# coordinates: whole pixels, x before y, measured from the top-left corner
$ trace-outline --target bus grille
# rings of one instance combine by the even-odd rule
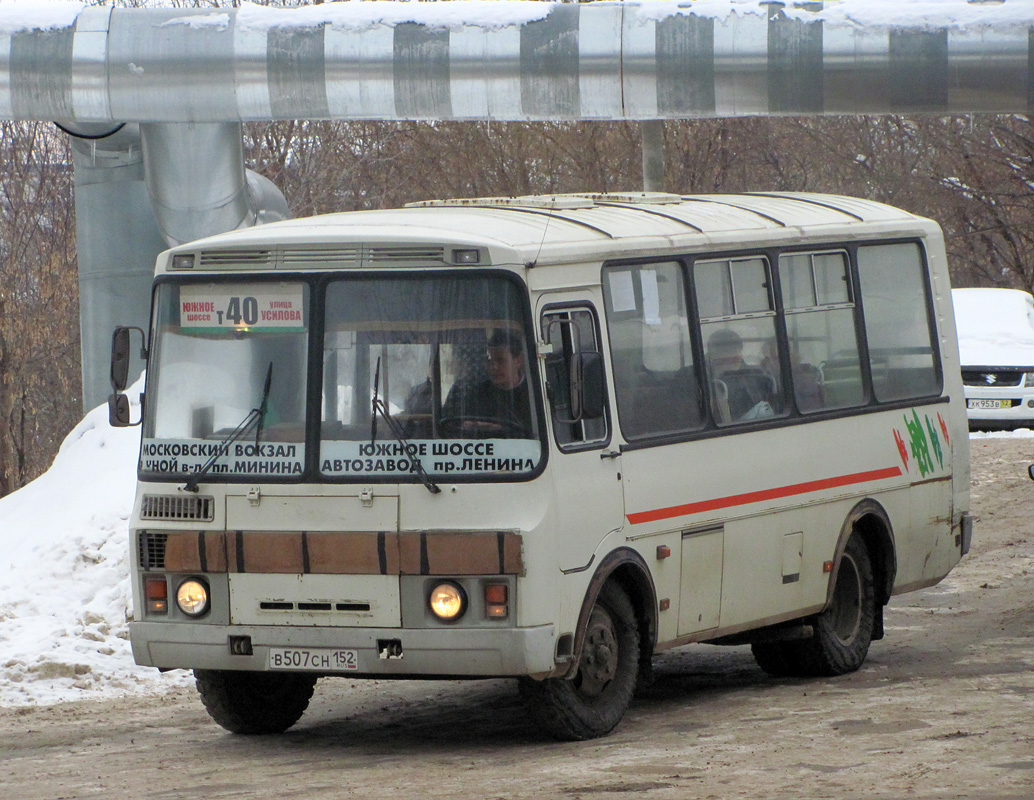
[[[159,496],[145,495],[142,499],[140,515],[141,520],[188,521],[212,521],[214,517],[214,498],[209,496]]]
[[[214,269],[231,268],[271,268],[275,266],[276,258],[275,252],[268,250],[231,250],[217,251],[201,251],[199,258],[199,267],[204,268]]]
[[[165,563],[166,546],[168,535],[164,533],[140,532],[139,537],[139,564],[142,569],[164,569]]]
[[[197,256],[198,267],[202,269],[345,269],[377,264],[428,266],[447,263],[444,247],[433,245],[349,245],[343,244],[323,247],[286,247],[263,250],[201,250]]]
[[[341,246],[322,248],[286,248],[278,253],[278,265],[287,268],[309,268],[330,267],[343,268],[360,266],[362,259],[362,251],[359,246],[353,247]]]
[[[444,249],[440,247],[405,247],[371,246],[366,250],[365,259],[371,263],[406,262],[421,265],[431,263],[437,264],[444,263],[445,259]]]

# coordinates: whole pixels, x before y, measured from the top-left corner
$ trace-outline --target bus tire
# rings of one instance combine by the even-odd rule
[[[637,683],[640,656],[638,627],[634,610],[625,592],[613,581],[603,587],[590,614],[578,666],[573,677],[553,678],[540,681],[525,678],[520,681],[521,694],[534,720],[557,739],[572,741],[590,739],[606,735],[619,723],[631,700]]]
[[[250,735],[283,733],[302,716],[312,696],[317,678],[309,675],[211,670],[194,670],[196,685],[208,714],[221,726],[232,733]]]
[[[815,629],[812,638],[799,641],[752,644],[752,652],[757,663],[765,672],[778,677],[827,677],[845,674],[857,670],[865,660],[872,638],[876,607],[873,572],[867,547],[859,536],[851,535],[838,567],[832,599],[828,607],[810,621]]]

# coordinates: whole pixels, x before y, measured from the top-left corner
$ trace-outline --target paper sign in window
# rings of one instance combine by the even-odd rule
[[[608,276],[609,279],[612,311],[619,312],[636,311],[636,306],[632,275],[631,271],[622,271],[618,272],[610,272]]]

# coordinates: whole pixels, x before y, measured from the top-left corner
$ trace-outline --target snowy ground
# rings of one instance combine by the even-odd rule
[[[128,622],[132,614],[128,570],[128,522],[132,508],[139,428],[115,429],[108,426],[106,406],[93,410],[68,436],[50,470],[30,485],[0,501],[0,691],[0,706],[44,705],[70,700],[159,692],[191,680],[186,672],[163,673],[134,665],[128,641]],[[971,438],[1034,437],[1034,430],[973,434]],[[136,398],[138,386],[127,393]]]

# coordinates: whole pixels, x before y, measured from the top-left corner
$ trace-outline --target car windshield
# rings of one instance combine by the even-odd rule
[[[330,284],[326,295],[326,320],[324,337],[320,471],[329,477],[400,476],[416,473],[415,459],[432,476],[492,476],[532,472],[541,460],[540,428],[532,385],[524,306],[517,284],[502,277],[429,275],[422,277],[344,279]]]
[[[209,479],[219,475],[253,475],[286,476],[302,474],[305,462],[305,391],[307,376],[308,287],[301,282],[162,284],[157,288],[155,322],[140,461],[141,472],[180,475],[199,471],[213,456],[217,458],[209,469]],[[237,439],[227,441],[239,427]]]

